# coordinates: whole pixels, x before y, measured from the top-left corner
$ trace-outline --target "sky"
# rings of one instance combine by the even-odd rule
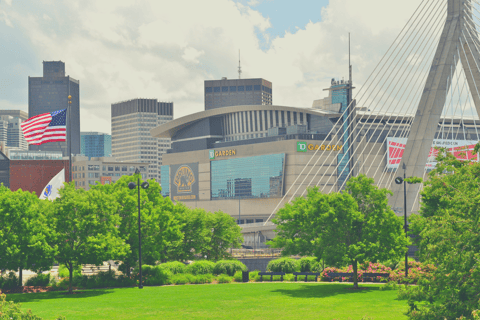
[[[419,4],[420,0],[389,1],[381,0],[301,0],[297,1],[277,0],[179,0],[175,1],[153,0],[81,0],[0,0],[0,109],[17,109],[28,111],[28,76],[42,76],[42,61],[63,61],[66,65],[66,74],[80,81],[81,131],[111,132],[110,112],[112,103],[137,98],[154,98],[160,101],[174,101],[174,118],[204,110],[204,80],[227,78],[238,78],[238,55],[241,50],[242,78],[263,78],[273,83],[273,105],[310,108],[314,100],[325,97],[332,78],[340,79],[348,77],[348,33],[351,32],[351,55],[354,85],[360,88]]]

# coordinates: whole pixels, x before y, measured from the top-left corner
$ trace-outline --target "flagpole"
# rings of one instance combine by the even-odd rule
[[[69,162],[69,184],[72,180],[72,159],[71,154],[72,156],[71,149],[71,141],[71,116],[70,118],[71,110],[71,100],[72,96],[70,95],[68,95],[68,107],[67,111],[68,115],[68,142]]]

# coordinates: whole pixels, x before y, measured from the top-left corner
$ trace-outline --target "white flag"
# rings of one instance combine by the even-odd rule
[[[52,202],[55,198],[59,197],[58,189],[62,188],[65,181],[65,169],[62,169],[59,173],[54,176],[43,190],[39,198],[39,199],[43,200],[45,199],[52,200]]]

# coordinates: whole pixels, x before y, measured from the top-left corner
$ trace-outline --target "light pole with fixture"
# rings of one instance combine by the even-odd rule
[[[138,194],[138,223],[139,251],[139,289],[143,289],[142,278],[142,264],[141,243],[141,220],[140,201],[140,171],[137,167],[134,174],[138,175],[138,180],[136,185],[135,182],[130,182],[128,185],[129,189],[134,190],[137,186]],[[146,189],[150,186],[148,182],[143,182],[141,185],[141,189]]]
[[[395,183],[398,184],[402,184],[403,182],[404,190],[404,222],[405,236],[408,237],[407,228],[408,230],[407,221],[407,205],[406,184],[406,180],[405,182],[406,176],[406,166],[404,162],[403,165],[404,173],[404,177],[399,177],[395,178]],[[408,249],[405,254],[405,276],[407,279],[408,275]],[[407,182],[410,184],[413,182]]]

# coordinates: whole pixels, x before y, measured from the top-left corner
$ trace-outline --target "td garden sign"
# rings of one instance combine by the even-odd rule
[[[306,142],[298,141],[297,144],[297,152],[304,152],[320,150],[323,151],[341,151],[343,147],[342,145],[334,145],[326,144],[328,145],[322,144],[323,145],[313,144],[310,143],[308,145]]]

